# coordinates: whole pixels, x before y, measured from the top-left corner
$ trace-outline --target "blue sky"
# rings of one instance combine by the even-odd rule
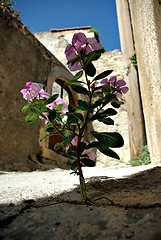
[[[20,18],[23,24],[25,24],[29,29],[32,33],[39,32],[50,31],[50,29],[55,28],[63,28],[85,26],[89,26],[89,25],[98,30],[102,44],[108,50],[120,49],[120,44],[118,28],[116,8],[115,0],[83,0],[79,1],[73,0],[15,0],[16,4],[13,9],[20,10]]]

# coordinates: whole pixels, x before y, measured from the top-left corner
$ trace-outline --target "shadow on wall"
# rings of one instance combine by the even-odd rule
[[[64,80],[72,79],[72,74],[29,32],[22,23],[18,21],[11,16],[0,9],[0,40],[1,44],[0,53],[0,80],[1,92],[0,99],[2,103],[1,110],[2,118],[0,124],[1,132],[0,139],[1,143],[0,162],[0,170],[5,171],[30,171],[41,167],[30,161],[37,162],[42,152],[45,152],[39,141],[40,135],[40,130],[42,127],[42,122],[39,120],[30,125],[25,123],[25,116],[21,111],[22,108],[26,103],[21,94],[20,90],[25,87],[27,81],[42,83],[52,93],[53,82],[57,79]],[[58,155],[54,155],[55,160],[59,161]],[[60,162],[62,157],[60,155]]]

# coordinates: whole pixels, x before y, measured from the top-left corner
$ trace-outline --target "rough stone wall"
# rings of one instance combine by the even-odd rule
[[[161,1],[157,0],[142,1],[138,0],[129,0],[127,1],[131,18],[130,24],[131,24],[133,32],[135,47],[137,59],[139,76],[139,80],[141,92],[141,97],[143,105],[143,109],[145,121],[145,125],[148,145],[150,152],[152,164],[156,164],[161,163],[161,107],[160,109],[161,101],[161,36]],[[122,34],[127,33],[125,28]],[[126,0],[122,0],[123,4]],[[124,40],[122,37],[122,41],[124,44]]]
[[[111,131],[117,131],[121,133],[125,141],[124,147],[120,149],[116,149],[122,161],[115,160],[104,155],[98,152],[97,155],[97,166],[109,166],[117,164],[121,162],[128,162],[130,158],[129,146],[128,127],[128,123],[126,107],[126,101],[125,105],[121,107],[118,114],[115,118],[115,126],[108,127],[101,123],[96,121],[93,123],[94,130],[98,131],[102,131],[106,130]],[[89,28],[85,29],[79,29],[74,30],[74,29],[69,30],[61,29],[61,31],[45,32],[37,33],[35,34],[36,38],[44,44],[46,48],[52,52],[61,62],[65,65],[67,61],[64,52],[65,48],[71,41],[73,34],[81,31],[85,33],[89,37],[93,37],[93,33],[89,33]],[[124,69],[122,63],[122,56],[119,50],[115,50],[113,51],[105,52],[98,61],[94,62],[97,69],[97,74],[108,69],[112,69],[114,70],[111,76],[118,76],[118,79],[123,79]]]
[[[21,111],[22,107],[27,103],[22,97],[20,90],[25,87],[26,81],[38,82],[48,86],[57,77],[63,77],[67,79],[71,78],[72,76],[58,60],[48,51],[44,47],[20,22],[12,18],[10,15],[6,14],[0,9],[0,82],[0,88],[1,116],[0,127],[1,131],[0,138],[0,170],[27,170],[31,169],[32,163],[27,159],[31,158],[35,160],[37,155],[40,155],[43,149],[40,145],[39,140],[39,133],[42,122],[39,120],[32,124],[27,125],[25,122],[25,115]],[[50,90],[50,85],[47,89]]]
[[[94,129],[97,131],[101,131],[118,132],[123,136],[124,140],[124,146],[121,148],[116,150],[120,157],[120,161],[110,158],[106,156],[100,152],[97,153],[97,165],[100,166],[109,166],[116,165],[122,162],[128,162],[130,158],[129,140],[128,125],[128,121],[126,105],[126,99],[123,95],[124,106],[123,104],[120,109],[116,110],[119,112],[118,113],[117,115],[113,117],[115,124],[114,126],[108,126],[100,122],[96,121],[93,124]],[[110,76],[117,76],[117,79],[124,79],[124,69],[122,63],[122,55],[120,51],[119,50],[115,50],[113,51],[105,52],[101,57],[99,60],[94,63],[96,67],[97,71],[97,75],[98,74],[108,69],[112,69],[114,70],[111,74]]]

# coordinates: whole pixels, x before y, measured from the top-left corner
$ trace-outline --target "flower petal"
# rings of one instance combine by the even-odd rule
[[[26,85],[27,89],[31,89],[30,88],[32,84],[32,82],[26,82]]]
[[[126,84],[127,83],[123,80],[118,80],[117,82],[117,86],[122,87],[120,86],[125,86]]]
[[[80,32],[76,34],[77,36],[77,41],[79,41],[85,44],[87,41],[86,35],[83,33]]]
[[[122,88],[121,89],[122,93],[125,94],[128,92],[129,88],[128,87],[124,87]]]
[[[68,66],[71,71],[75,71],[83,69],[82,68],[81,64],[78,62],[77,62],[72,66],[70,63]]]
[[[122,94],[118,92],[115,92],[115,94],[117,98],[121,98],[122,96]]]
[[[68,44],[66,47],[65,51],[65,55],[69,55],[73,53],[74,51],[75,53],[75,50],[71,44]]]
[[[94,50],[99,50],[101,47],[101,43],[91,43],[90,45],[93,50],[96,51]]]
[[[38,83],[33,82],[31,85],[30,90],[30,91],[35,93],[39,93],[42,88],[40,84]]]

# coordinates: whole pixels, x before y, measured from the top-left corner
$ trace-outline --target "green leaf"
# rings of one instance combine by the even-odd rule
[[[80,93],[86,95],[88,95],[88,93],[87,89],[81,86],[75,85],[71,85],[71,87],[75,92]]]
[[[116,99],[116,98],[115,94],[109,93],[111,94],[107,94],[104,98],[103,107],[105,106],[114,99]]]
[[[70,151],[67,153],[67,157],[72,160],[77,160],[76,155],[74,151]]]
[[[72,80],[67,81],[64,85],[65,86],[72,85],[76,85],[74,84],[78,85],[83,84],[85,83],[82,81]]]
[[[90,119],[90,120],[94,121],[95,120],[99,120],[97,121],[101,120],[106,117],[116,115],[117,113],[117,111],[115,109],[109,108],[107,109],[106,110],[93,115]]]
[[[59,95],[60,94],[55,94],[53,95],[45,101],[42,105],[42,107],[47,105],[51,103],[56,100]]]
[[[110,108],[106,109],[106,110],[99,113],[98,115],[105,116],[112,116],[117,114],[117,111],[116,110],[112,108]]]
[[[92,103],[91,110],[92,110],[101,105],[104,100],[105,99],[101,99],[97,100],[93,105]]]
[[[97,75],[93,80],[93,81],[105,78],[106,77],[112,73],[114,71],[112,70],[107,70]]]
[[[49,122],[53,122],[56,117],[56,110],[54,109],[50,111],[49,110],[48,119],[51,121]]]
[[[71,135],[67,137],[63,137],[62,140],[66,143],[70,143],[73,139],[75,136],[74,132],[72,135],[71,133]]]
[[[59,104],[56,108],[56,110],[60,111],[63,106],[63,104]]]
[[[102,103],[104,100],[104,96],[102,92],[94,92],[93,95],[94,98],[97,97],[100,99],[102,99]]]
[[[82,114],[80,113],[74,113],[75,117],[77,118],[82,122],[84,122],[84,119]]]
[[[102,86],[98,86],[100,87],[95,87],[93,88],[93,92],[97,92],[95,93],[100,92],[102,92],[97,90],[102,89]]]
[[[114,125],[114,121],[110,118],[101,118],[103,119],[98,119],[99,122],[102,122],[107,125]]]
[[[87,149],[92,148],[96,148],[101,152],[106,155],[110,157],[115,158],[119,160],[120,159],[117,153],[116,153],[112,150],[106,146],[106,144],[101,142],[101,143],[96,141],[91,143],[85,148]]]
[[[25,105],[22,109],[22,112],[25,112],[28,108],[30,105],[31,104],[29,104]]]
[[[118,100],[119,99],[113,99],[115,100],[111,101],[111,105],[115,108],[119,108],[122,104],[125,104],[123,102]]]
[[[52,133],[57,133],[57,130],[52,127],[53,126],[48,126],[42,130],[44,130],[44,131]]]
[[[118,148],[123,146],[124,145],[124,141],[122,137],[119,133],[115,132],[100,132],[92,131],[91,133],[100,143],[104,143],[107,147]]]
[[[90,167],[94,167],[95,165],[95,161],[93,161],[88,158],[81,158],[81,162],[86,166]]]
[[[85,68],[85,72],[88,76],[92,77],[96,74],[96,70],[95,66],[91,63],[87,64]]]
[[[64,142],[59,142],[54,145],[54,149],[57,150],[63,147],[65,144]]]
[[[77,100],[77,102],[80,110],[81,109],[85,111],[88,109],[88,103],[85,101],[81,100]]]
[[[111,86],[107,84],[108,85],[103,86],[102,89],[102,90],[104,93],[108,93],[108,95],[111,91]],[[116,97],[116,96],[115,95],[115,97]]]
[[[31,123],[35,121],[38,117],[39,116],[35,113],[31,112],[30,114],[26,116],[25,121],[27,123]]]
[[[44,107],[41,107],[41,112],[45,113],[43,112],[49,112],[50,111],[49,108],[45,107],[47,106],[42,106]]]
[[[84,142],[80,142],[78,151],[79,155],[81,155],[85,149],[86,145],[86,143]]]
[[[31,106],[30,109],[33,113],[38,114],[38,115],[43,117],[45,120],[46,118],[39,108],[35,106]]]
[[[76,80],[80,78],[80,76],[81,78],[83,74],[83,70],[79,71],[72,79],[72,80]]]
[[[75,160],[71,165],[71,170],[76,171],[77,165],[77,160]]]
[[[51,135],[45,135],[44,137],[40,139],[40,142],[46,138],[50,136]]]
[[[86,66],[93,61],[98,60],[100,57],[101,55],[102,54],[96,51],[93,51],[91,52],[86,55],[87,59],[85,61],[85,66]]]
[[[69,122],[71,120],[78,119],[76,120],[81,120],[83,123],[84,119],[82,115],[82,114],[74,112],[70,112],[72,113],[67,113],[67,115],[69,119],[68,118]]]

